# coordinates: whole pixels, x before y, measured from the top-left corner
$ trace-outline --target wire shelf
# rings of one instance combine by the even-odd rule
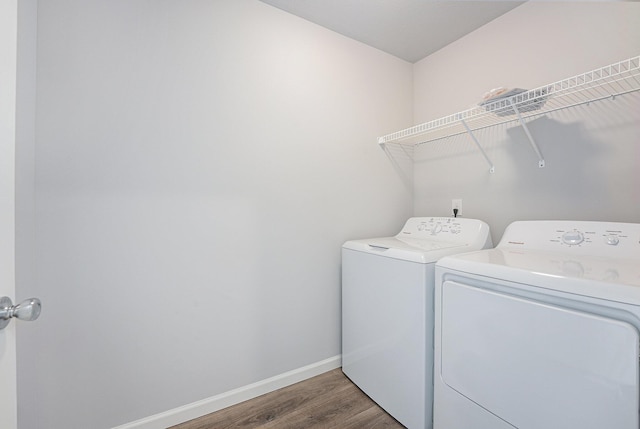
[[[379,137],[378,144],[395,143],[414,146],[449,137],[511,122],[518,122],[526,128],[524,120],[560,110],[605,99],[640,90],[640,55],[607,66],[511,96],[487,101],[470,109]]]

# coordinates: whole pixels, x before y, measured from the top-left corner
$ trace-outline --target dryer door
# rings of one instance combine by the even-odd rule
[[[628,323],[495,292],[446,280],[442,290],[442,320],[441,377],[447,385],[491,413],[519,429],[566,429],[570,428],[593,429],[611,428],[622,429],[638,429],[638,330]]]

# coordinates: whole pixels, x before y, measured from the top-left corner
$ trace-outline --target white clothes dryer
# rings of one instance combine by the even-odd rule
[[[342,370],[364,392],[401,423],[411,429],[432,428],[432,410],[433,388],[432,377],[433,355],[433,295],[435,262],[442,256],[486,248],[492,245],[487,224],[479,220],[456,218],[416,217],[408,220],[400,233],[393,237],[367,239],[345,242],[342,251]]]
[[[511,223],[496,249],[442,258],[436,265],[435,308],[434,429],[639,429],[640,237],[640,224],[572,221],[528,221]]]

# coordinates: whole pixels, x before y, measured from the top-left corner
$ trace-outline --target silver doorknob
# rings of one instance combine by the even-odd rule
[[[41,310],[41,303],[39,299],[35,298],[27,299],[16,305],[13,304],[10,298],[5,296],[5,297],[0,298],[0,330],[5,329],[11,318],[15,318],[26,321],[31,321],[35,320],[39,317]]]

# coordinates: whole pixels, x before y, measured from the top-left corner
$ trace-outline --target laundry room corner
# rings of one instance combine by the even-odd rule
[[[514,220],[535,219],[571,219],[640,222],[640,194],[636,191],[638,180],[637,172],[640,96],[636,92],[549,114],[528,122],[528,127],[544,158],[545,167],[538,167],[538,157],[521,127],[510,123],[474,132],[474,136],[495,166],[493,174],[470,136],[465,133],[454,137],[425,144],[416,148],[414,174],[414,215],[450,215],[451,199],[464,199],[464,216],[484,220],[490,224],[494,242],[498,242],[506,226]],[[577,3],[527,2],[415,64],[414,123],[418,124],[477,106],[485,93],[498,87],[532,89],[637,56],[640,51],[640,4],[635,2],[583,2]]]
[[[17,323],[17,423],[9,429],[161,429],[247,400],[345,365],[332,374],[360,387],[390,421],[421,429],[432,425],[432,354],[437,311],[439,261],[468,261],[471,272],[485,255],[497,255],[498,264],[481,262],[482,271],[507,270],[520,263],[519,244],[544,235],[509,228],[515,222],[544,221],[545,251],[525,260],[543,260],[546,271],[525,270],[525,277],[565,276],[581,295],[596,271],[613,287],[595,295],[592,310],[619,294],[633,306],[633,327],[640,327],[640,299],[636,300],[637,264],[623,261],[607,266],[586,245],[595,244],[622,259],[627,249],[637,253],[640,218],[640,1],[397,2],[358,0],[215,0],[11,0],[17,6],[17,68],[16,88],[15,126],[15,246],[15,302],[34,296],[43,302],[38,323]],[[304,2],[317,15],[370,31],[394,41],[403,33],[381,24],[393,11],[394,25],[407,30],[407,14],[439,41],[442,26],[465,30],[419,59],[410,59],[292,12]],[[453,322],[477,296],[455,286],[452,293],[462,292]],[[475,108],[487,122],[471,130],[463,114]],[[412,143],[430,132],[425,125],[446,118],[441,135]],[[546,249],[570,249],[567,261],[547,260]],[[566,88],[586,84],[597,96],[582,98]],[[567,298],[561,290],[544,305]],[[635,404],[623,409],[637,419]],[[635,355],[627,367],[638,371]],[[425,128],[408,138],[407,129]],[[515,284],[524,271],[516,266]],[[531,97],[522,105],[515,97]]]

